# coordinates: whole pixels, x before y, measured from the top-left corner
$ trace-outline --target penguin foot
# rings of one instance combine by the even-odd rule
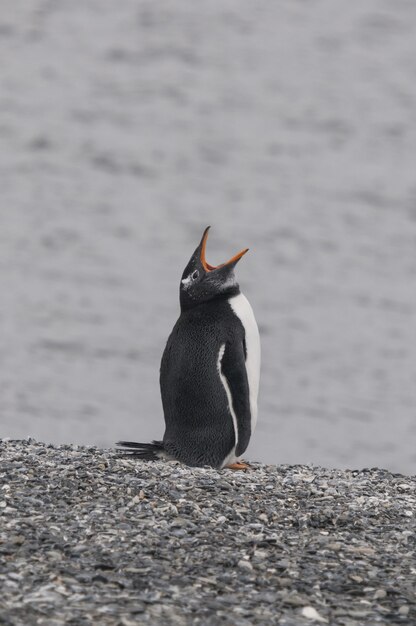
[[[225,467],[234,470],[246,470],[250,468],[250,466],[246,463],[242,461],[240,461],[228,465]]]

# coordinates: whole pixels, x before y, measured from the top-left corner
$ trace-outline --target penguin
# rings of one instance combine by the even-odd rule
[[[243,249],[225,263],[215,266],[206,262],[206,248],[209,230],[208,225],[199,244],[185,268],[180,283],[180,315],[169,337],[162,357],[160,371],[160,386],[165,424],[163,440],[150,443],[118,442],[126,454],[146,460],[173,459],[194,467],[209,466],[215,468],[248,469],[248,465],[241,460],[256,426],[261,354],[259,332],[253,311],[247,299],[241,292],[234,273],[235,266],[249,248]]]

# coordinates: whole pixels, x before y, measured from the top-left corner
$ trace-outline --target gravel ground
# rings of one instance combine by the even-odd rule
[[[66,445],[45,445],[30,439],[23,441],[1,441],[0,490],[1,525],[0,530],[0,625],[115,624],[125,626],[136,624],[281,624],[297,626],[322,622],[332,625],[416,624],[415,494],[416,478],[373,469],[339,471],[307,466],[276,466],[254,463],[248,472],[188,468],[173,462],[139,462],[120,457],[116,451]]]

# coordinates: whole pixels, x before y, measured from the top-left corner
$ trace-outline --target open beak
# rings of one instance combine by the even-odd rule
[[[214,266],[208,263],[207,263],[205,255],[206,251],[206,245],[208,237],[210,226],[205,229],[200,245],[200,258],[202,265],[206,272],[212,271],[228,265],[233,265],[250,249],[246,248],[242,250],[226,262],[217,266]]]

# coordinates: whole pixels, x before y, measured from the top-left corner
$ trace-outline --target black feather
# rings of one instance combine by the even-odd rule
[[[161,457],[156,453],[164,451],[163,442],[159,441],[154,441],[151,443],[144,443],[124,441],[120,441],[115,444],[121,447],[118,451],[124,456],[128,456],[141,459],[142,460],[150,460],[152,461],[157,460]]]

